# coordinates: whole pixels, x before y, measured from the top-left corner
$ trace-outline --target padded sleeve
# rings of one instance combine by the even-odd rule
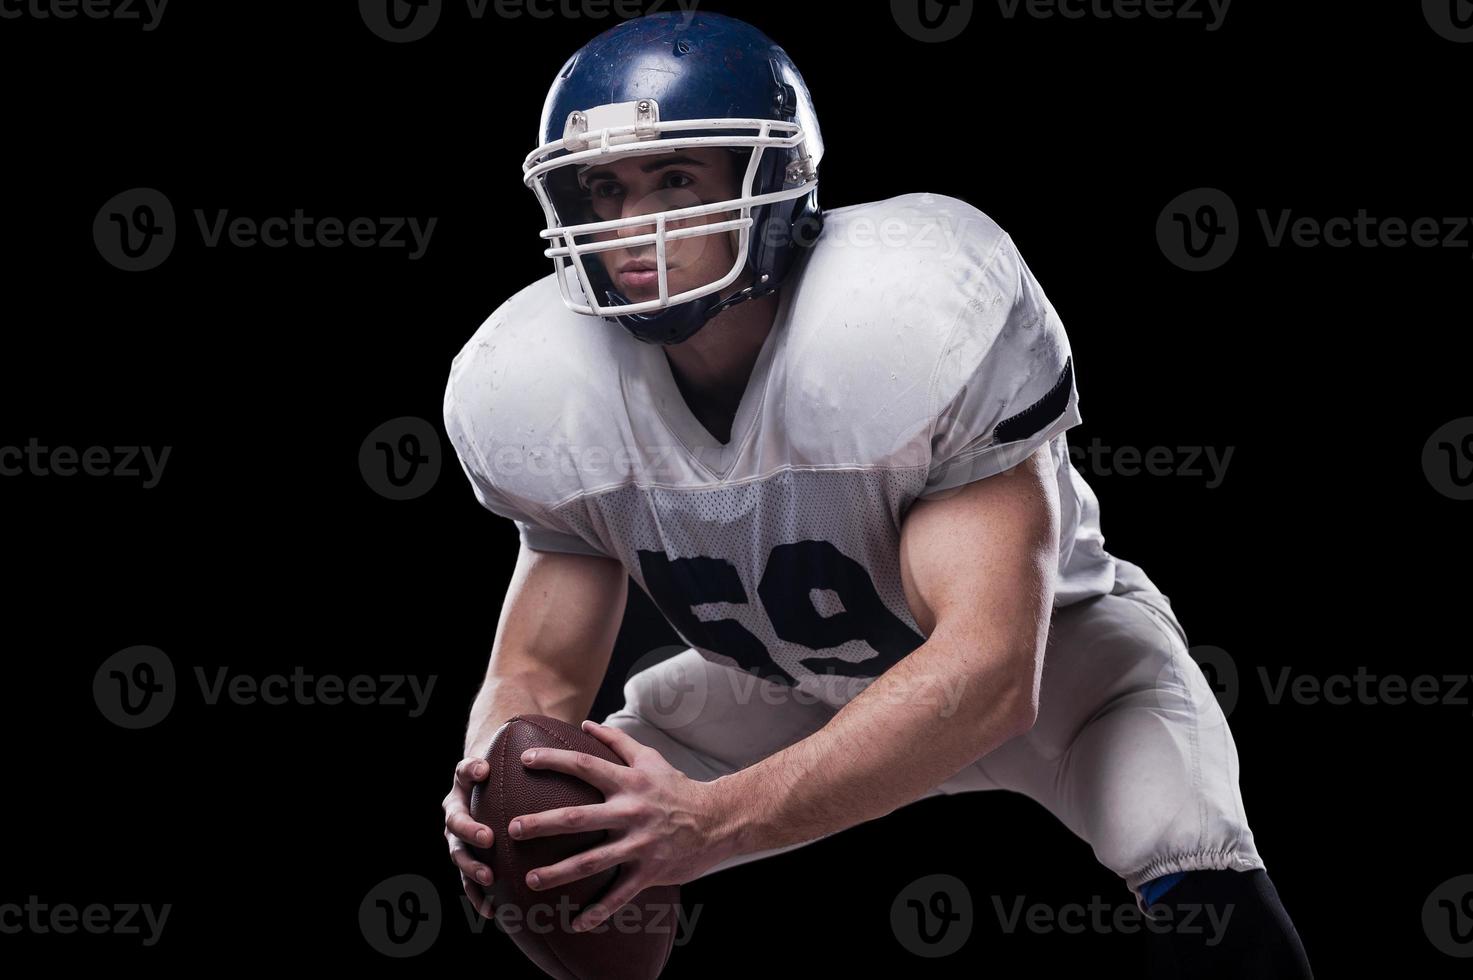
[[[943,348],[931,395],[935,420],[931,441],[931,458],[922,498],[1003,472],[1027,458],[1043,444],[1081,421],[1070,346],[1061,321],[1009,237],[992,256],[978,295],[963,309]]]
[[[605,553],[592,545],[545,509],[532,502],[520,499],[498,487],[492,477],[494,470],[488,463],[473,428],[466,422],[460,405],[455,396],[455,380],[453,375],[445,393],[443,414],[446,431],[462,468],[479,503],[489,511],[513,521],[523,544],[533,551],[560,552],[608,557]]]

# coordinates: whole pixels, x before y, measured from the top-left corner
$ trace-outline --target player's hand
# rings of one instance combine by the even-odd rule
[[[557,808],[513,818],[508,830],[516,840],[592,830],[609,830],[604,843],[551,865],[529,871],[527,885],[534,890],[558,887],[620,865],[620,875],[610,890],[572,922],[574,932],[594,928],[648,887],[689,882],[737,851],[730,818],[711,784],[693,779],[674,767],[656,749],[644,745],[619,728],[583,721],[583,730],[607,744],[625,764],[621,765],[578,751],[538,747],[530,761],[524,752],[522,762],[530,768],[555,770],[579,778],[603,792],[605,803]]]
[[[492,843],[495,835],[489,826],[475,821],[470,814],[471,793],[475,783],[483,781],[489,773],[489,765],[483,758],[466,757],[457,764],[451,789],[442,802],[445,818],[445,836],[449,846],[450,858],[460,871],[464,892],[477,912],[485,918],[491,918],[491,904],[483,889],[494,881],[490,867],[478,860],[469,845],[486,848]]]

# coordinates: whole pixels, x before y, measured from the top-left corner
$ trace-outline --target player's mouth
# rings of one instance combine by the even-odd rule
[[[647,260],[634,260],[624,264],[619,268],[617,276],[622,286],[626,289],[642,289],[656,287],[658,283],[658,267],[655,262]],[[671,267],[667,265],[667,274]]]

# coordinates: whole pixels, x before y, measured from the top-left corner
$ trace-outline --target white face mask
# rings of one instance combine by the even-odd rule
[[[802,197],[817,187],[816,168],[821,147],[798,123],[766,119],[713,118],[660,121],[657,100],[647,99],[599,106],[569,114],[562,139],[539,146],[523,162],[523,181],[537,196],[548,222],[539,235],[555,243],[543,253],[552,259],[565,305],[576,312],[604,317],[653,312],[718,292],[734,282],[744,271],[753,225],[752,208]],[[587,169],[616,159],[709,146],[721,146],[750,153],[738,196],[724,201],[604,221],[568,225],[548,184],[549,175],[572,165],[580,183]],[[653,244],[659,295],[648,301],[607,305],[600,302],[584,257],[603,251]],[[727,274],[672,296],[668,291],[666,253],[667,241],[734,231],[739,235],[734,261]],[[787,167],[781,187],[759,195],[752,190],[765,150],[796,151],[796,161]],[[693,227],[667,229],[668,223],[720,212],[736,212],[738,216]],[[594,238],[625,229],[640,229],[640,234],[603,241]],[[574,297],[569,281],[578,283],[582,297]],[[700,135],[702,130],[721,130],[719,135]]]

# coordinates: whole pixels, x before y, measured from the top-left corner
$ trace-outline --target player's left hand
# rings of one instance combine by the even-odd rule
[[[557,863],[527,872],[527,883],[534,891],[559,886],[619,865],[624,866],[610,891],[578,916],[571,928],[581,932],[598,925],[646,888],[659,885],[682,884],[697,877],[734,853],[730,827],[732,816],[719,802],[714,784],[692,779],[668,763],[656,749],[644,745],[622,730],[585,720],[581,728],[607,745],[626,763],[621,766],[585,753],[563,749],[535,748],[521,757],[527,767],[554,770],[577,777],[603,792],[605,803],[558,808],[515,818],[508,827],[511,838],[521,840],[566,833],[606,829],[611,833],[603,843]]]

